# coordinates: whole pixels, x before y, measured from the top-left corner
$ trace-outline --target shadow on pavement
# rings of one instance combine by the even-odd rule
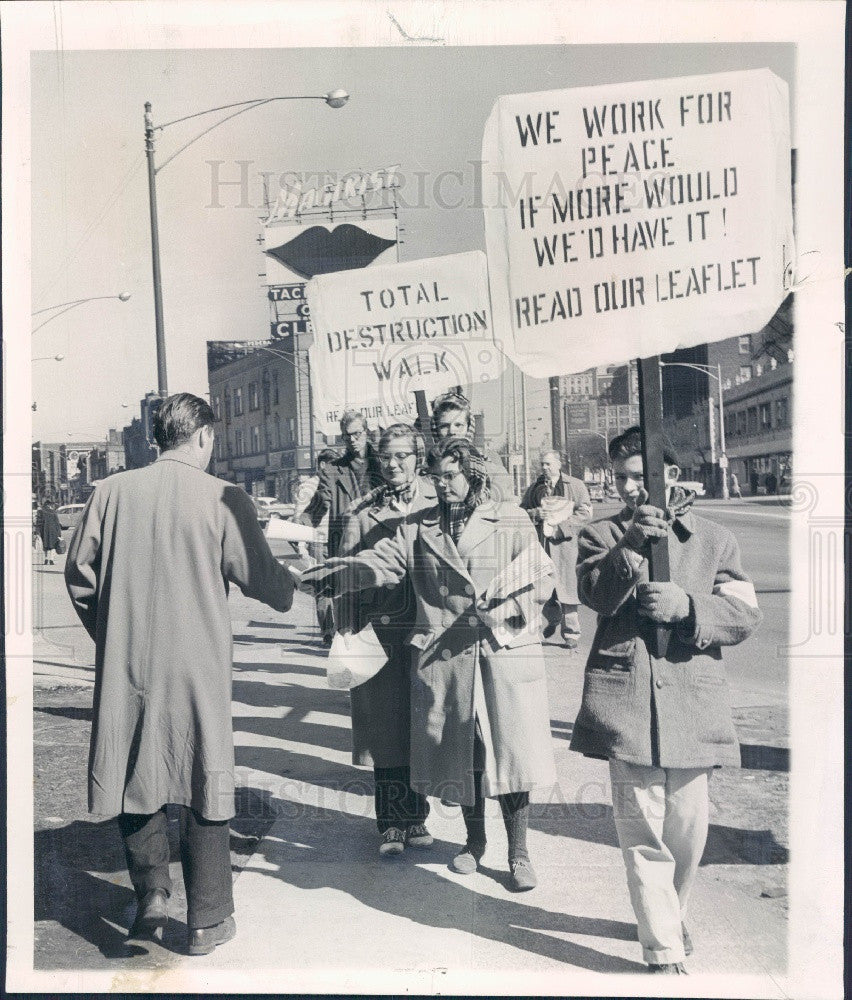
[[[68,706],[35,706],[35,711],[54,716],[61,717],[77,721],[92,722],[93,716],[92,707]]]
[[[611,806],[600,802],[578,803],[533,803],[530,807],[529,828],[552,835],[563,836],[604,846],[618,847]],[[755,830],[711,824],[701,866],[714,864],[773,865],[787,864],[789,858],[788,848],[776,841],[771,829]]]
[[[745,769],[790,772],[790,748],[761,745],[741,744],[741,766]]]
[[[290,817],[293,825],[279,821],[274,839],[262,841],[258,854],[265,861],[264,872],[302,890],[332,889],[344,892],[368,907],[430,927],[462,930],[482,938],[513,946],[549,959],[600,972],[642,972],[645,966],[553,935],[574,934],[634,941],[636,925],[622,921],[558,913],[515,901],[512,897],[494,898],[474,891],[483,876],[504,883],[508,873],[484,868],[470,878],[470,888],[418,865],[413,861],[448,864],[459,848],[455,843],[437,840],[430,849],[409,849],[396,861],[381,861],[376,854],[377,837],[374,819],[297,803],[277,801],[269,797],[269,807]],[[255,795],[267,794],[254,788]]]

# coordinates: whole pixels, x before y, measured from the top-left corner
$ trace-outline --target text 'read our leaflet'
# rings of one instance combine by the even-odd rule
[[[483,142],[483,197],[489,274],[496,340],[523,370],[536,377],[574,372],[759,330],[770,320],[791,285],[794,257],[788,86],[766,69],[499,97],[487,121]]]

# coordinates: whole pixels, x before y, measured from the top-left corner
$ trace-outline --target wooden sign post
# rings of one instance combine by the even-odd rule
[[[425,442],[427,451],[433,443],[431,428],[431,420],[428,405],[426,399],[425,390],[414,390],[418,421],[419,426]]]
[[[659,355],[638,360],[638,377],[640,412],[643,446],[643,468],[645,488],[648,493],[648,503],[666,511],[666,489],[663,453],[662,402]],[[668,537],[663,537],[651,543],[649,561],[649,579],[655,582],[669,582],[670,575]],[[664,657],[668,647],[669,629],[663,625],[655,628],[656,656]]]

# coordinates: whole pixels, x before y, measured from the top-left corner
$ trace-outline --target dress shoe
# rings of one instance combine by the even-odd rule
[[[477,871],[481,857],[484,853],[484,849],[474,848],[467,844],[453,859],[451,863],[451,869],[460,874],[467,875],[471,874]]]
[[[665,974],[687,974],[687,971],[682,963],[665,963],[661,964],[648,964],[648,973]]]
[[[234,938],[236,931],[235,918],[229,915],[225,920],[211,927],[203,928],[189,929],[187,937],[187,950],[189,955],[196,956],[210,954],[217,946]]]
[[[538,883],[536,875],[529,859],[522,857],[510,859],[510,873],[509,888],[517,892],[528,891],[536,887]]]
[[[415,847],[425,848],[433,845],[434,839],[424,823],[410,825],[406,831],[406,844]]]
[[[162,940],[163,931],[168,921],[167,903],[168,895],[164,889],[154,889],[144,895],[138,905],[136,917],[127,937],[134,939],[149,940]]]
[[[392,858],[402,853],[405,847],[405,836],[404,831],[396,827],[391,827],[384,832],[379,848],[379,855],[385,858]]]
[[[574,650],[578,648],[579,644],[579,638],[577,634],[563,631],[562,634],[562,640],[564,647],[570,650]]]

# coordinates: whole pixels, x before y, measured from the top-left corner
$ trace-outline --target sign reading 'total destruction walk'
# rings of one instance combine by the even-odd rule
[[[498,378],[503,360],[494,345],[484,254],[479,251],[321,275],[308,282],[306,290],[315,337],[310,356],[316,418],[330,430],[347,407],[362,411],[373,425],[386,426],[397,421],[413,421],[417,413],[413,393],[422,388],[430,399],[454,385],[471,386]]]
[[[787,85],[766,69],[507,96],[497,100],[485,128],[483,144],[486,243],[496,337],[506,351],[527,373],[538,377],[567,373],[759,330],[770,320],[790,284],[794,257]]]

